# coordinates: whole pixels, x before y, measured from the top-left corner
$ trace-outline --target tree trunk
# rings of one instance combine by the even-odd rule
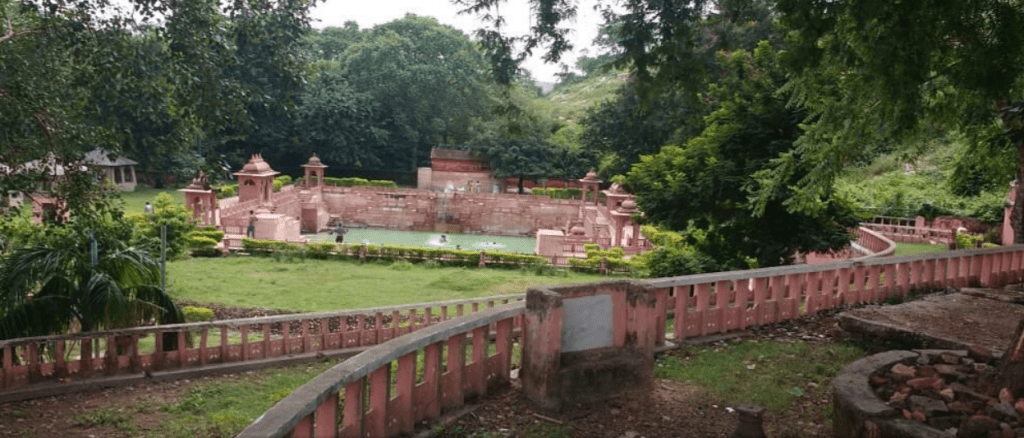
[[[524,184],[524,178],[521,174],[518,179],[518,194],[523,194],[525,193]]]
[[[995,392],[1002,388],[1008,388],[1015,397],[1020,397],[1024,392],[1024,318],[1019,323],[1014,336],[1013,341],[1008,347],[998,366],[998,373],[995,381],[997,388],[992,388]]]
[[[1015,184],[1015,191],[1016,193],[1011,214],[1011,226],[1014,233],[1014,244],[1024,244],[1024,142],[1018,142],[1015,146],[1018,153],[1018,169]]]

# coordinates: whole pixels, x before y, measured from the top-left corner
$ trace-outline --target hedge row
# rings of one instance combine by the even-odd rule
[[[343,187],[368,186],[373,187],[394,188],[398,187],[394,181],[386,180],[368,180],[363,178],[353,177],[340,178],[332,177],[324,177],[324,184],[329,185]]]
[[[367,258],[392,261],[397,260],[406,260],[418,262],[435,261],[444,265],[467,266],[478,266],[480,251],[440,249],[386,245],[365,245],[365,254]],[[327,243],[312,243],[305,245],[276,241],[258,240],[245,238],[241,241],[246,252],[256,255],[287,254],[318,259],[358,259],[362,244],[355,245]],[[521,266],[537,266],[546,264],[549,260],[543,256],[495,252],[485,253],[487,264],[495,264]]]

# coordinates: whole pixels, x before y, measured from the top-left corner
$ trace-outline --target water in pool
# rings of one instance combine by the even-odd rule
[[[350,228],[344,239],[349,244],[363,243],[379,245],[384,244],[416,247],[473,250],[481,250],[491,252],[505,252],[529,254],[534,254],[536,238],[463,234],[455,234],[431,232],[383,230],[379,229]],[[334,242],[336,236],[323,233],[313,235],[307,235],[311,242]]]

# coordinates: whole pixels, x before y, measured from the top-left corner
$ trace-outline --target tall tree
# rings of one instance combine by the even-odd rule
[[[791,75],[794,103],[809,109],[806,130],[793,152],[782,156],[774,168],[760,173],[762,203],[788,182],[801,163],[815,163],[811,172],[801,179],[788,206],[794,210],[811,211],[818,207],[817,199],[845,165],[867,151],[863,143],[895,139],[911,139],[940,127],[967,131],[987,130],[995,120],[1001,122],[1006,136],[1020,136],[1022,118],[1012,109],[1024,96],[1024,9],[1022,3],[993,0],[970,0],[952,3],[930,0],[896,2],[861,0],[839,3],[820,1],[778,0],[781,24],[788,30],[785,63]],[[1018,243],[1024,243],[1020,209],[1024,208],[1024,190],[1019,187],[1013,222]],[[1012,143],[1018,152],[1018,176],[1024,174],[1024,142]]]
[[[387,157],[387,167],[413,170],[428,158],[430,146],[464,143],[468,138],[470,125],[474,118],[486,115],[490,101],[482,56],[468,37],[452,27],[439,24],[434,18],[411,15],[368,30],[364,40],[349,47],[343,61],[346,77],[353,88],[372,97],[374,104],[373,112],[378,121],[376,125],[388,131],[389,144],[392,148]]]
[[[811,214],[789,211],[785,205],[787,193],[778,193],[756,216],[749,197],[758,188],[752,174],[770,166],[774,158],[793,149],[793,144],[801,135],[800,123],[804,117],[801,111],[787,106],[788,95],[776,91],[785,80],[784,73],[777,67],[777,53],[764,42],[752,53],[741,50],[720,54],[722,70],[719,81],[711,86],[707,95],[716,108],[707,118],[707,126],[700,135],[679,146],[666,146],[656,155],[644,156],[628,175],[627,182],[649,219],[677,230],[702,229],[702,240],[689,242],[715,259],[719,266],[735,269],[747,268],[747,258],[756,260],[758,268],[791,263],[797,253],[838,250],[849,244],[850,236],[845,229],[857,223],[851,207],[828,191],[820,200],[823,207]],[[795,174],[789,182],[794,183],[803,175]]]

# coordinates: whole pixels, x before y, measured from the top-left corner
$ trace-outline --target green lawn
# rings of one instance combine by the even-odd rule
[[[172,297],[237,306],[269,308],[309,312],[396,305],[497,295],[523,293],[532,285],[588,282],[607,279],[598,275],[564,272],[558,275],[539,275],[519,270],[460,268],[431,268],[403,263],[392,265],[374,263],[360,264],[353,262],[314,260],[277,261],[271,258],[234,256],[227,258],[202,259],[198,258],[168,263],[168,289]]]
[[[896,249],[893,255],[899,256],[900,255],[909,255],[945,251],[949,249],[948,245],[944,244],[912,243],[896,243]]]
[[[145,202],[153,203],[157,195],[161,193],[167,193],[174,199],[176,203],[184,203],[184,198],[177,188],[171,188],[155,189],[139,183],[133,192],[121,191],[121,197],[125,204],[124,209],[125,213],[143,213]]]

